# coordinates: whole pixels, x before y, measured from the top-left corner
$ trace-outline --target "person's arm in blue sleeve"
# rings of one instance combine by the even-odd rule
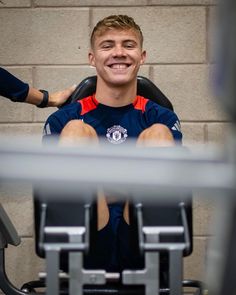
[[[23,82],[4,69],[0,67],[0,95],[1,95],[12,100],[13,101],[23,102],[25,101],[29,91],[29,86],[28,84]]]
[[[52,106],[53,107],[62,105],[68,99],[75,89],[76,85],[61,91],[55,92],[49,95],[46,90],[42,92],[39,90],[30,86],[19,79],[6,70],[0,67],[0,95],[10,99],[15,102],[23,102],[35,105],[41,107],[48,107]]]
[[[154,104],[151,102],[148,107],[149,107],[148,112],[148,120],[152,123],[150,124],[159,123],[166,125],[170,130],[176,143],[182,143],[182,135],[180,122],[178,117],[175,112],[172,111],[166,108],[156,104]]]
[[[166,123],[167,127],[168,126],[172,133],[174,140],[178,143],[182,143],[182,139],[183,137],[181,129],[181,125],[177,115],[174,113],[172,113],[172,115]]]
[[[68,105],[55,112],[48,117],[44,126],[43,133],[43,143],[52,142],[57,142],[60,135],[63,129],[69,121],[75,119],[79,119],[78,114],[80,112],[80,104],[76,104],[78,108],[75,108],[72,103]]]
[[[43,136],[42,140],[43,144],[52,143],[57,143],[59,139],[59,136],[63,128],[63,126],[62,124],[54,114],[53,114],[49,116],[49,117],[46,121],[43,130]]]

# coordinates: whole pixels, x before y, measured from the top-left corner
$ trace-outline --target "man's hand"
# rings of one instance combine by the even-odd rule
[[[55,92],[49,95],[49,98],[48,107],[56,107],[60,106],[67,101],[68,97],[69,98],[76,88],[77,85],[74,85],[66,89],[61,91]]]

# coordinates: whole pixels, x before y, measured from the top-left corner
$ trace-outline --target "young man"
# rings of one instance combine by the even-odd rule
[[[146,53],[143,49],[143,36],[140,28],[131,17],[124,15],[112,15],[98,22],[91,35],[91,48],[88,56],[90,65],[95,66],[97,73],[97,81],[96,92],[91,96],[69,105],[51,115],[46,122],[44,130],[44,138],[54,135],[58,135],[60,144],[67,145],[84,143],[84,138],[90,138],[99,143],[99,138],[103,137],[111,144],[123,144],[133,138],[137,138],[137,145],[150,146],[171,146],[182,139],[182,133],[174,127],[175,123],[179,126],[179,121],[176,114],[143,97],[137,96],[137,74],[140,67],[145,61]],[[138,266],[139,264],[129,247],[129,225],[128,203],[117,201],[106,192],[101,194],[98,199],[98,224],[97,247],[87,265],[99,268],[104,268],[109,271],[115,271]]]

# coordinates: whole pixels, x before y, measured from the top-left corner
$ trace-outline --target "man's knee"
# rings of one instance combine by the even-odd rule
[[[63,133],[72,132],[76,132],[80,131],[82,132],[86,131],[86,127],[87,123],[86,125],[82,120],[78,120],[74,119],[76,120],[70,120],[64,127],[61,133],[61,134]]]
[[[75,140],[88,138],[89,139],[96,139],[96,141],[98,141],[98,137],[96,132],[93,127],[85,123],[81,120],[71,120],[66,124],[61,133],[60,138],[62,140],[66,139],[65,140],[69,139],[70,141],[74,139]]]
[[[162,137],[164,137],[169,138],[169,137],[173,139],[173,138],[172,134],[170,130],[166,125],[157,123],[155,125],[154,123],[151,127],[147,128],[150,130],[148,130],[151,135],[152,133],[157,136]]]
[[[162,124],[156,123],[146,129],[139,135],[137,143],[138,145],[151,146],[167,146],[174,145],[174,139],[172,134],[170,130],[167,126]]]

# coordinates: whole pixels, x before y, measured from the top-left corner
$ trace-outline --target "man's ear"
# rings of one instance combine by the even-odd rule
[[[92,51],[89,51],[88,55],[89,63],[91,66],[95,67],[95,59],[94,55]]]
[[[142,50],[141,57],[141,62],[140,63],[141,65],[145,63],[146,57],[146,50],[144,50],[143,52]]]

